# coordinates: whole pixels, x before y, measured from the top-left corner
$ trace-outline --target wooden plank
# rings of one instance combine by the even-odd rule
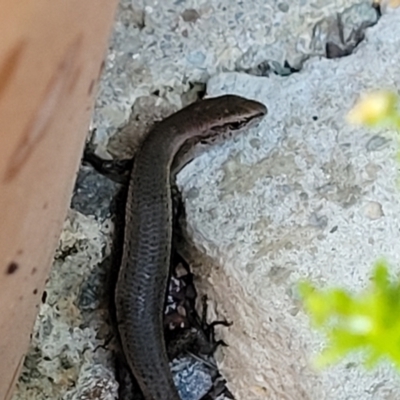
[[[60,1],[42,0],[28,1],[2,0],[0,18],[2,37],[0,44],[0,288],[0,399],[9,399],[27,350],[42,291],[51,266],[52,260],[69,203],[90,120],[98,79],[101,73],[109,36],[118,0],[74,0]]]

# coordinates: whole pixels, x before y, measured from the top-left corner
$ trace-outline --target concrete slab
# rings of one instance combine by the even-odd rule
[[[267,399],[393,399],[398,397],[400,382],[394,370],[386,364],[368,373],[360,366],[360,357],[351,357],[318,375],[309,366],[309,358],[323,346],[323,339],[312,330],[296,296],[295,285],[299,278],[307,277],[320,284],[338,285],[353,290],[359,290],[368,282],[373,262],[383,255],[393,264],[393,273],[400,273],[400,193],[397,184],[399,165],[394,158],[398,149],[392,133],[381,129],[373,131],[346,125],[345,116],[361,93],[380,88],[399,89],[400,10],[384,16],[375,27],[368,30],[366,39],[352,55],[336,60],[314,59],[307,62],[301,72],[287,77],[272,76],[265,78],[233,73],[222,74],[210,79],[207,94],[236,93],[265,102],[270,112],[259,128],[217,148],[211,149],[186,167],[178,176],[178,182],[183,192],[187,217],[187,235],[199,251],[193,260],[201,265],[196,271],[201,292],[208,295],[218,317],[234,321],[233,327],[219,330],[229,347],[220,349],[219,365],[236,399],[256,400]]]

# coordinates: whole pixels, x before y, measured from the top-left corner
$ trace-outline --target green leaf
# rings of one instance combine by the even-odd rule
[[[328,343],[327,348],[316,358],[315,363],[317,367],[321,368],[338,361],[349,353],[362,350],[365,355],[365,365],[370,368],[377,364],[381,359],[390,359],[400,370],[400,318],[396,317],[400,315],[400,280],[390,280],[386,261],[380,260],[375,265],[373,273],[369,287],[358,294],[351,294],[341,288],[331,288],[319,291],[309,280],[300,282],[298,288],[305,310],[309,315],[313,326],[322,331],[326,336]]]

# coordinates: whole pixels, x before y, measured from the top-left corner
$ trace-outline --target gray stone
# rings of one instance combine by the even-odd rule
[[[175,361],[172,365],[172,370],[174,374],[174,381],[182,400],[199,400],[212,388],[212,382],[210,370],[206,367],[204,363],[197,361],[190,357],[186,357]]]
[[[267,78],[228,73],[213,77],[208,84],[208,95],[213,96],[225,93],[235,93],[259,100],[267,105],[269,112],[259,128],[252,130],[233,141],[211,149],[184,168],[178,176],[178,183],[183,191],[187,221],[187,235],[195,250],[191,258],[199,266],[193,270],[198,277],[198,290],[210,299],[211,319],[226,319],[233,322],[232,327],[219,329],[219,333],[229,347],[219,349],[218,359],[220,369],[236,399],[256,400],[267,399],[311,399],[342,400],[350,398],[368,400],[398,398],[400,383],[397,372],[387,362],[368,372],[363,368],[360,355],[350,356],[338,364],[319,373],[310,368],[310,360],[325,344],[320,334],[312,330],[296,293],[296,284],[300,278],[308,278],[318,285],[336,285],[358,292],[368,283],[374,261],[382,255],[392,263],[394,275],[400,273],[400,192],[396,183],[398,178],[397,141],[393,140],[396,134],[386,129],[367,129],[348,125],[344,119],[360,94],[379,88],[391,88],[398,91],[400,86],[400,10],[383,16],[375,27],[368,29],[366,39],[351,56],[333,60],[314,59],[307,62],[301,72],[287,77],[271,76]]]
[[[229,0],[207,1],[201,0],[179,1],[173,0],[155,1],[121,0],[119,8],[103,77],[101,81],[93,124],[96,129],[93,138],[98,145],[98,153],[104,153],[108,139],[116,130],[128,121],[132,105],[142,96],[150,96],[155,90],[175,108],[182,107],[182,96],[194,82],[206,83],[209,78],[219,72],[237,70],[265,74],[270,70],[285,76],[291,71],[285,65],[285,61],[298,70],[309,56],[325,55],[325,45],[328,40],[338,43],[337,15],[341,15],[344,27],[344,39],[348,38],[351,32],[365,22],[375,23],[378,15],[371,6],[371,0],[337,0],[328,4],[325,0],[307,0],[298,2],[267,0],[258,0],[233,2]]]

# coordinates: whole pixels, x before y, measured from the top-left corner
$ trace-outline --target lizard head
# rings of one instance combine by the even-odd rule
[[[204,143],[222,140],[255,126],[263,119],[267,112],[266,106],[258,101],[251,100],[235,95],[225,95],[219,97],[209,98],[193,104],[194,109],[193,116],[197,117],[197,128],[201,133],[199,140]],[[196,108],[200,108],[198,113]]]

